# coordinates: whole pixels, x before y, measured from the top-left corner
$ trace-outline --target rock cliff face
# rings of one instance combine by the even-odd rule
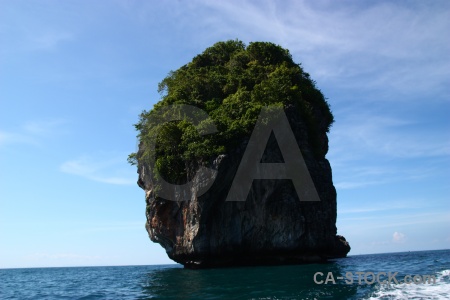
[[[212,187],[204,194],[197,197],[197,192],[208,178],[194,177],[191,200],[176,202],[155,197],[155,187],[150,166],[142,161],[138,162],[139,186],[145,191],[147,208],[146,213],[147,220],[146,226],[150,239],[164,247],[170,258],[186,267],[193,268],[247,265],[304,263],[322,261],[328,258],[345,257],[351,248],[343,236],[336,236],[336,191],[333,185],[331,167],[324,155],[318,158],[314,153],[309,141],[306,125],[294,106],[286,106],[285,112],[321,201],[315,202],[300,201],[291,180],[254,180],[246,201],[225,201],[249,139],[245,137],[235,149],[217,157],[210,162],[210,168],[218,171]],[[269,140],[261,162],[270,163],[284,162],[278,146],[276,138],[272,135]],[[328,149],[328,140],[325,133],[319,137],[319,146],[324,154]],[[196,168],[192,167],[188,174],[195,174]],[[143,151],[142,144],[139,151]]]

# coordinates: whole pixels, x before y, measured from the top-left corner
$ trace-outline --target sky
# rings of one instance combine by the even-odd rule
[[[150,241],[145,230],[145,194],[137,185],[136,168],[126,162],[127,155],[137,149],[136,131],[133,126],[142,110],[151,108],[160,98],[156,85],[172,70],[176,70],[215,42],[237,38],[247,44],[253,41],[269,41],[289,49],[293,57],[316,82],[330,104],[336,120],[329,133],[330,149],[327,155],[333,169],[333,181],[337,191],[338,233],[346,237],[352,248],[350,255],[450,248],[450,34],[450,2],[446,1],[160,1],[0,1],[0,268],[105,265],[144,265],[172,263],[161,246]]]

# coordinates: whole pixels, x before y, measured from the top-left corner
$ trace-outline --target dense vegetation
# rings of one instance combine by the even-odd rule
[[[301,66],[293,61],[289,51],[272,43],[264,42],[253,42],[247,46],[240,41],[232,40],[224,42],[218,42],[194,58],[191,62],[172,72],[159,84],[158,90],[163,98],[152,110],[142,112],[139,121],[135,126],[139,134],[138,136],[143,146],[139,152],[130,154],[129,162],[133,164],[152,156],[144,145],[150,140],[156,140],[156,158],[155,163],[161,175],[171,182],[184,182],[188,176],[186,172],[188,164],[208,162],[217,155],[231,150],[246,136],[251,134],[262,106],[271,105],[285,105],[293,104],[306,122],[312,146],[317,148],[317,137],[321,131],[327,132],[334,120],[328,104],[307,73],[302,70]],[[208,113],[219,132],[212,134],[200,136],[194,126],[186,121],[170,122],[163,125],[156,125],[158,117],[154,110],[169,104],[189,104],[202,109]],[[320,115],[321,121],[317,120]]]

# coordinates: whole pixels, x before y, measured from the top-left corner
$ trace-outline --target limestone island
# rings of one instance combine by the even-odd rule
[[[319,262],[332,258],[344,258],[351,249],[344,237],[337,235],[336,220],[337,214],[336,191],[333,185],[330,163],[325,157],[328,150],[327,134],[334,120],[329,105],[315,83],[299,64],[294,62],[288,50],[269,42],[253,42],[248,45],[236,40],[215,43],[188,63],[170,74],[157,86],[162,98],[151,110],[142,112],[139,121],[135,126],[138,132],[139,146],[138,151],[129,155],[129,162],[137,166],[138,184],[145,192],[146,208],[146,229],[151,240],[161,245],[171,259],[189,268],[201,268],[255,265],[293,264]],[[255,138],[256,124],[269,127],[271,111],[279,113],[282,107],[281,120],[274,125],[285,124]],[[308,190],[296,184],[297,172],[303,183],[310,183]],[[238,194],[230,192],[239,172],[240,180],[237,184]],[[292,154],[299,153],[292,162]],[[253,147],[252,154],[246,151]]]

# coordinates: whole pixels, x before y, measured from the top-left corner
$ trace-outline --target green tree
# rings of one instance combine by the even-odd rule
[[[320,157],[325,155],[319,146],[319,137],[328,131],[334,120],[328,104],[320,90],[316,88],[308,73],[304,72],[300,64],[294,62],[288,50],[269,42],[254,42],[246,46],[243,42],[235,40],[216,43],[195,57],[191,62],[172,72],[159,84],[158,90],[162,98],[154,107],[158,108],[170,104],[189,104],[205,110],[214,122],[219,132],[210,135],[200,136],[192,124],[185,121],[172,122],[158,126],[158,116],[153,110],[141,112],[139,122],[135,124],[142,147],[140,152],[130,154],[129,162],[133,164],[144,160],[150,155],[145,146],[150,139],[156,139],[156,165],[160,173],[165,179],[174,183],[181,183],[188,180],[188,165],[206,163],[219,154],[226,153],[241,142],[243,137],[250,136],[262,106],[271,105],[295,105],[307,126],[310,142],[316,155]]]

